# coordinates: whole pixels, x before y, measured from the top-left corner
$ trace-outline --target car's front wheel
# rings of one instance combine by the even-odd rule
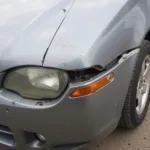
[[[141,124],[145,117],[148,109],[150,97],[150,44],[149,42],[145,42],[145,43],[142,47],[138,58],[137,63],[134,70],[132,80],[130,84],[126,100],[123,108],[121,120],[120,118],[120,126],[128,128],[134,128]]]

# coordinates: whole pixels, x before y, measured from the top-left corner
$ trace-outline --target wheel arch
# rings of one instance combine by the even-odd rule
[[[144,40],[150,41],[150,26],[149,28],[145,35]],[[142,40],[142,42],[143,42],[143,41]]]

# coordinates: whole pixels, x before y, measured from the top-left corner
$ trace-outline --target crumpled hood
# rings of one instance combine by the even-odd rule
[[[75,0],[15,0],[9,1],[11,0],[1,0],[0,3],[0,71],[2,71],[14,67],[24,65],[42,65],[42,61],[45,53],[55,34],[57,30],[60,26],[72,5]]]
[[[144,17],[149,15],[147,10],[146,12],[143,6],[143,2],[139,1],[131,0],[76,0],[56,35],[47,53],[43,66],[47,67],[50,66],[54,68],[60,68],[66,70],[75,70],[87,68],[99,65],[104,67],[109,64],[119,56],[129,50],[139,46],[149,26],[147,22],[148,19]],[[148,13],[144,16],[143,14],[144,12]]]

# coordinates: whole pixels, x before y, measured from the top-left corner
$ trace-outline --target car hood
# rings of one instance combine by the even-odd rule
[[[49,45],[53,39],[53,38],[68,12],[72,5],[75,0],[17,0],[13,1],[7,0],[2,0],[0,3],[0,71],[2,71],[13,67],[25,65],[42,65],[42,61],[47,49],[48,49]]]

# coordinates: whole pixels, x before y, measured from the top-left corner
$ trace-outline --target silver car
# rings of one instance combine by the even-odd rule
[[[98,136],[103,138],[110,134],[118,125],[127,128],[134,128],[141,124],[146,114],[150,98],[149,90],[150,88],[150,7],[150,0],[10,0],[0,0],[0,149],[13,150],[78,150],[84,148],[90,141]]]

